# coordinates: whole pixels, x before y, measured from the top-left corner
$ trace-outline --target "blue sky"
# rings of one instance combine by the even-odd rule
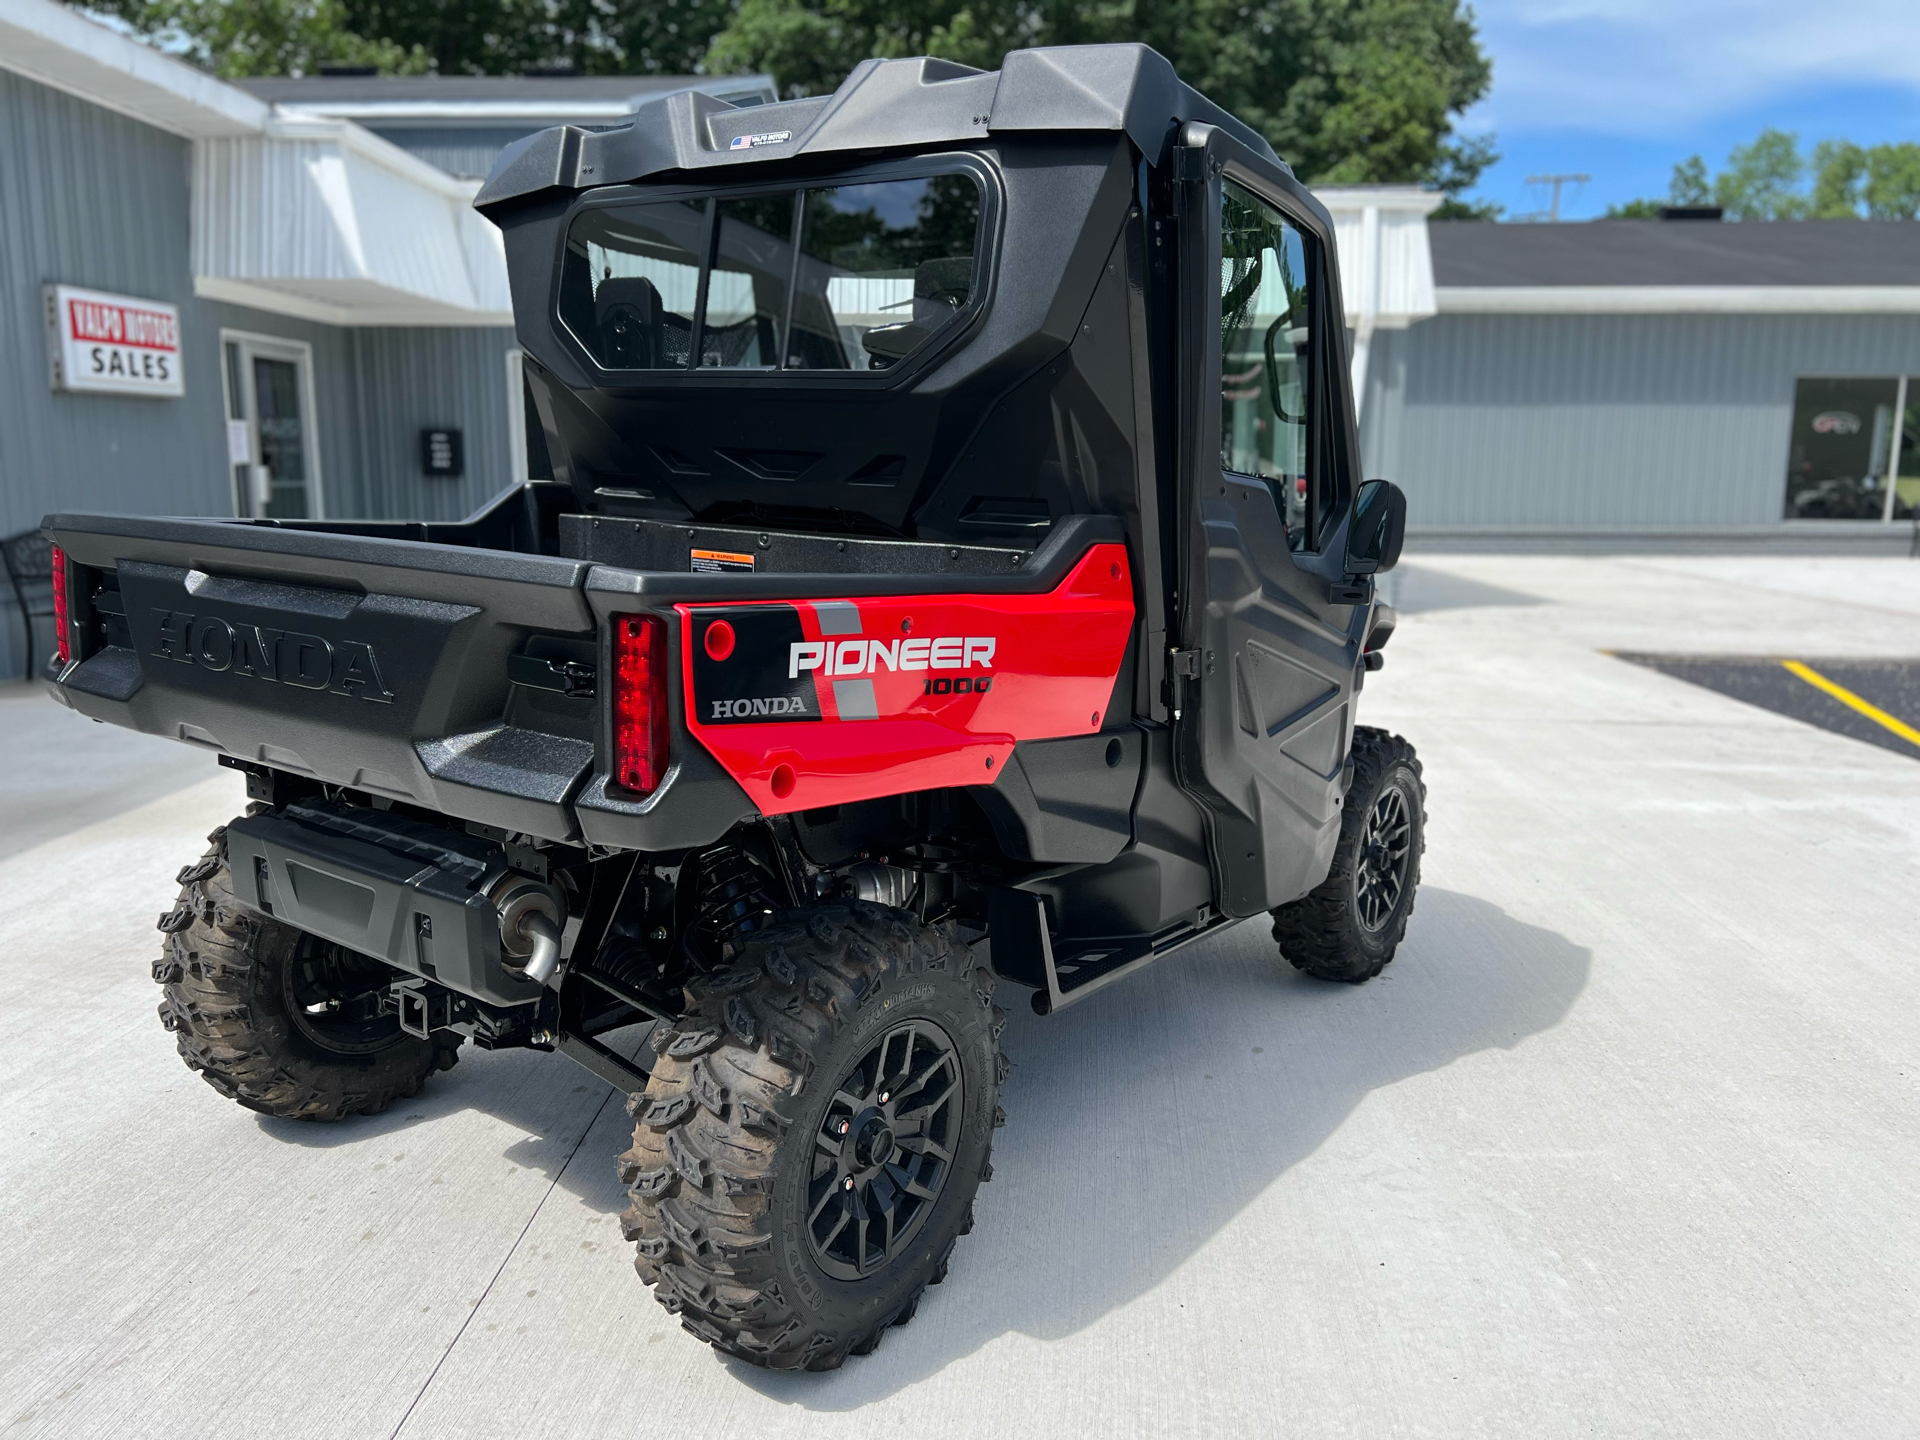
[[[1563,191],[1562,218],[1592,218],[1612,203],[1641,197],[1664,198],[1673,163],[1698,152],[1717,170],[1732,146],[1746,142],[1767,125],[1799,132],[1805,149],[1824,137],[1868,143],[1920,139],[1920,0],[1476,0],[1482,43],[1495,62],[1493,91],[1461,124],[1464,132],[1494,131],[1502,160],[1484,174],[1475,198],[1499,201],[1511,213],[1545,209],[1546,193],[1525,180],[1540,173],[1588,172],[1593,182]]]

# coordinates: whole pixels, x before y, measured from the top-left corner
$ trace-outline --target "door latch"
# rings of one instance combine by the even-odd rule
[[[1197,679],[1200,675],[1200,651],[1196,649],[1181,650],[1176,649],[1169,651],[1170,671],[1176,677]]]

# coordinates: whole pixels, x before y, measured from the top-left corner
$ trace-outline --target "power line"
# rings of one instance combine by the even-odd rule
[[[1572,184],[1584,186],[1592,181],[1592,175],[1584,173],[1566,173],[1562,174],[1544,174],[1528,176],[1525,183],[1530,186],[1551,186],[1551,200],[1547,209],[1515,216],[1515,220],[1554,223],[1559,222],[1563,186]]]

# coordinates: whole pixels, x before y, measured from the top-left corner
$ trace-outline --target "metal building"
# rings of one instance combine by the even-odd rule
[[[1428,226],[1435,314],[1376,339],[1364,389],[1363,442],[1369,470],[1404,484],[1414,530],[1429,543],[1865,547],[1907,550],[1920,504],[1920,223],[1853,220],[1747,223],[1678,219],[1545,225],[1439,222]]]
[[[469,207],[479,179],[504,144],[554,123],[615,124],[642,98],[674,89],[708,89],[736,103],[773,97],[767,77],[380,79],[353,76],[228,85],[48,0],[7,0],[0,8],[0,537],[27,530],[55,508],[150,513],[456,519],[527,472],[523,394],[499,234]],[[23,674],[27,636],[10,589],[0,582],[0,676]],[[49,653],[44,619],[35,654]]]

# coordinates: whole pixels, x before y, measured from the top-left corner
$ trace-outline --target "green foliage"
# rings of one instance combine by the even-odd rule
[[[571,64],[584,73],[733,73],[766,70],[788,96],[830,92],[862,59],[928,53],[991,70],[1009,50],[1040,44],[1141,41],[1166,54],[1187,81],[1261,132],[1301,175],[1317,183],[1422,182],[1446,193],[1444,215],[1492,216],[1498,207],[1469,205],[1461,199],[1495,157],[1490,137],[1456,138],[1453,119],[1485,94],[1492,76],[1463,0],[960,0],[815,0],[94,0],[98,8],[166,40],[225,76],[308,73],[322,64],[372,65],[384,73],[513,73],[530,66]]]
[[[1670,181],[1669,202],[1675,206],[1704,206],[1711,203],[1712,190],[1706,165],[1702,157],[1697,154],[1675,165]]]
[[[1674,166],[1670,192],[1671,205],[1721,205],[1728,219],[1920,219],[1920,143],[1906,142],[1864,147],[1845,140],[1821,141],[1808,161],[1799,150],[1797,135],[1767,128],[1750,144],[1732,149],[1726,169],[1711,178],[1704,160],[1698,154]],[[1655,218],[1659,202],[1638,200],[1610,208],[1606,218]],[[1803,186],[1810,175],[1810,192]]]
[[[1713,187],[1714,202],[1724,208],[1727,218],[1738,220],[1804,219],[1810,206],[1800,189],[1807,167],[1794,134],[1767,128],[1746,146],[1736,146],[1730,153],[1727,167],[1715,177]]]
[[[955,10],[947,0],[742,0],[731,21],[716,37],[705,61],[709,73],[765,69],[788,96],[832,90],[853,66],[866,57],[932,53],[981,68],[996,68],[1006,51],[1027,45],[1140,41],[1168,56],[1184,79],[1256,129],[1304,176],[1321,183],[1447,181],[1464,190],[1492,158],[1489,141],[1455,141],[1451,119],[1486,93],[1491,66],[1479,48],[1471,12],[1456,0],[1070,0],[975,0]]]
[[[1431,217],[1440,220],[1497,220],[1504,212],[1504,207],[1496,202],[1469,202],[1462,197],[1477,184],[1480,173],[1499,159],[1493,135],[1467,136],[1443,143],[1434,163],[1421,179],[1431,188],[1439,191],[1447,197]]]
[[[1863,147],[1844,141],[1827,141],[1816,147],[1813,164],[1815,178],[1811,213],[1822,218],[1854,218],[1864,212],[1869,219],[1920,219],[1920,144],[1909,142]]]
[[[1816,148],[1813,161],[1814,185],[1809,211],[1816,218],[1854,218],[1859,210],[1861,185],[1865,177],[1865,150],[1848,141],[1823,141]]]
[[[695,73],[736,0],[89,0],[87,8],[118,18],[225,77],[312,73],[321,64],[370,65],[381,73],[500,74],[537,66],[572,66],[586,74]]]
[[[123,21],[225,78],[308,73],[322,64],[371,65],[384,73],[415,74],[428,70],[431,57],[423,50],[387,39],[373,38],[353,27],[340,0],[97,0],[87,8]]]

